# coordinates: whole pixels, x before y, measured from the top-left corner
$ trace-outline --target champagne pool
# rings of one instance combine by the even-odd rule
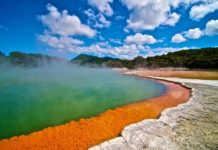
[[[74,120],[78,120],[82,118],[87,118],[95,116],[107,110],[131,103],[154,97],[159,96],[166,90],[165,86],[156,82],[131,76],[126,76],[109,69],[97,69],[64,65],[58,65],[54,66],[50,66],[32,69],[8,67],[0,67],[0,139],[8,138],[17,135],[29,134],[29,133],[40,130],[47,127],[60,125]]]

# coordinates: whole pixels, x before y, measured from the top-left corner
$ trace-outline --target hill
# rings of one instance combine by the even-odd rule
[[[79,55],[75,58],[70,61],[73,63],[74,63],[82,65],[88,65],[97,66],[106,64],[107,62],[114,61],[120,61],[120,59],[113,58],[109,57],[105,57],[101,58],[96,56],[93,56],[85,54],[81,54]]]
[[[152,67],[179,67],[194,68],[213,69],[217,69],[218,67],[218,48],[204,48],[202,49],[195,49],[178,51],[178,52],[169,53],[165,55],[152,57],[148,57],[146,60],[147,66]]]
[[[16,66],[27,67],[36,67],[44,65],[51,64],[53,62],[58,62],[65,61],[65,62],[67,61],[56,57],[40,54],[31,54],[20,52],[11,52],[8,57],[1,52],[0,53],[0,64],[8,64]]]
[[[72,64],[87,65],[93,67],[101,67],[103,66],[121,68],[125,67],[126,68],[160,68],[171,67],[178,68],[178,67],[194,69],[218,69],[218,48],[203,48],[201,49],[197,49],[183,50],[175,52],[171,52],[167,54],[159,56],[149,57],[145,58],[140,56],[137,57],[132,60],[123,60],[115,58],[107,57],[100,57],[83,54],[78,55],[78,56],[70,61]],[[56,57],[40,54],[30,54],[19,52],[12,52],[7,56],[0,52],[0,64],[11,64],[16,66],[31,67],[36,67],[47,64],[51,64],[53,62],[67,62],[67,60],[61,59]]]
[[[173,67],[182,67],[186,68],[207,69],[218,69],[218,48],[204,48],[200,49],[197,49],[183,50],[175,52],[171,52],[167,54],[159,56],[150,57],[144,58],[140,56],[137,57],[132,60],[126,60],[116,59],[108,57],[101,58],[99,57],[87,55],[84,54],[80,55],[74,59],[71,60],[71,62],[76,63],[88,65],[96,65],[100,66],[102,65],[110,67],[116,67],[120,68],[124,67],[129,68],[152,68]]]

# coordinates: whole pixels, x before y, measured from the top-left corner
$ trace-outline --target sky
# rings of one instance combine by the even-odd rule
[[[8,54],[12,51],[19,51],[29,53],[39,53],[48,54],[68,58],[72,58],[80,54],[88,54],[102,57],[107,56],[126,59],[132,59],[137,56],[141,56],[145,57],[164,54],[184,49],[210,47],[218,47],[218,0],[30,0],[0,0],[0,51]]]

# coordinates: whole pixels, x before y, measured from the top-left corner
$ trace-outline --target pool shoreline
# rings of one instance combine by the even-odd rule
[[[104,112],[97,116],[87,119],[82,119],[79,121],[73,121],[63,125],[52,127],[46,128],[40,131],[34,132],[28,135],[15,136],[9,139],[5,139],[0,141],[0,145],[1,149],[5,150],[10,149],[45,149],[67,149],[71,148],[76,149],[86,149],[90,147],[113,138],[117,137],[123,129],[127,125],[138,122],[145,119],[158,118],[161,112],[167,108],[176,106],[179,104],[184,103],[190,98],[190,93],[189,89],[180,84],[170,82],[151,79],[163,84],[167,87],[166,93],[160,96],[134,103],[123,106]],[[185,98],[182,98],[181,94],[184,94],[185,90]],[[176,102],[168,98],[175,98]]]
[[[175,82],[183,85],[191,89],[191,96],[187,102],[171,108],[165,109],[157,119],[146,119],[142,121],[125,127],[119,137],[110,140],[90,148],[90,150],[104,150],[111,149],[115,150],[126,149],[130,150],[135,149],[158,149],[169,150],[192,149],[217,149],[218,142],[217,121],[217,113],[218,107],[217,102],[218,96],[217,92],[218,88],[218,80],[200,80],[190,79],[172,78],[153,76],[149,76],[143,75],[135,71],[127,71],[127,74],[132,75],[141,76],[158,80],[162,80],[171,82]]]

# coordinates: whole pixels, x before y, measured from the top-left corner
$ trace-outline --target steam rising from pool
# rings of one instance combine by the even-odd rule
[[[26,69],[28,68],[4,67],[0,67],[0,139],[10,137],[16,135],[27,134],[34,131],[40,130],[47,127],[63,124],[72,120],[77,120],[82,118],[86,118],[98,115],[100,113],[113,108],[134,102],[160,95],[164,92],[165,88],[164,86],[153,81],[136,78],[138,77],[125,76],[109,69],[98,69],[68,65],[68,64],[54,64],[38,68]]]

